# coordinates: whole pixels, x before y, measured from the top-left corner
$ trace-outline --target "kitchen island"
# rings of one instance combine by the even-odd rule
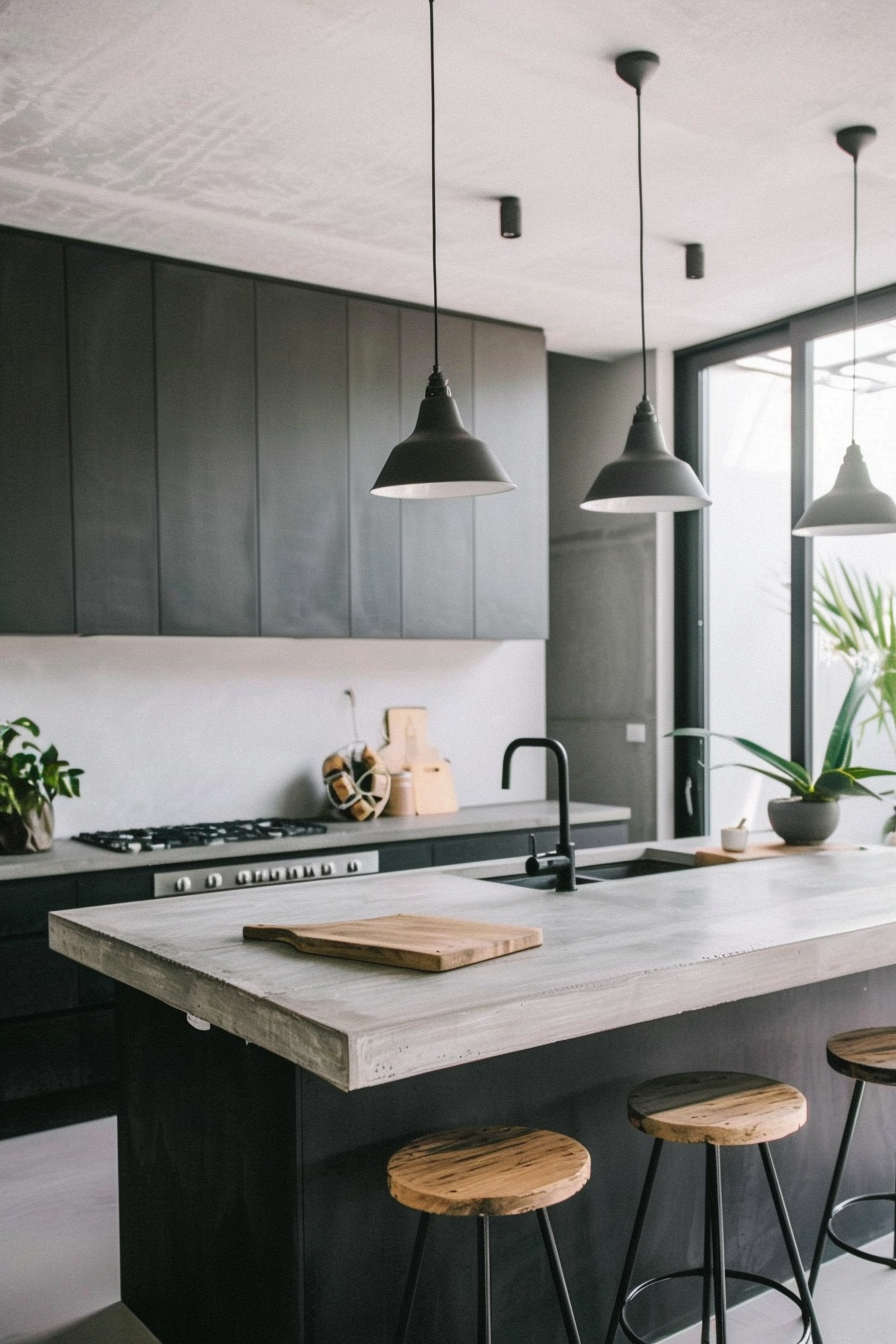
[[[595,1173],[586,1191],[557,1211],[556,1230],[585,1339],[601,1336],[649,1147],[625,1122],[625,1091],[643,1076],[687,1068],[739,1068],[792,1081],[810,1096],[810,1129],[778,1145],[782,1175],[804,1250],[813,1237],[849,1088],[826,1068],[823,1042],[835,1030],[896,1020],[896,853],[882,850],[817,854],[616,881],[561,895],[497,885],[459,870],[385,874],[375,877],[59,913],[51,917],[51,946],[119,981],[122,1298],[166,1344],[205,1340],[358,1344],[391,1340],[415,1221],[385,1194],[385,1162],[414,1133],[466,1122],[522,1123],[560,1129],[582,1140],[592,1152]],[[540,926],[543,947],[442,975],[303,956],[279,945],[243,943],[242,924],[334,920],[402,911]],[[496,1338],[527,1342],[560,1340],[536,1229],[527,1219],[509,1219],[496,1229]],[[442,1220],[425,1275],[418,1339],[446,1343],[461,1336],[475,1309],[473,1246],[464,1220]],[[676,1152],[669,1159],[660,1198],[662,1232],[644,1252],[647,1273],[670,1268],[668,1246],[697,1262],[702,1238],[695,1152]],[[851,1179],[872,1189],[887,1166],[885,1108],[859,1137]],[[780,1274],[780,1250],[772,1238],[748,1237],[740,1247],[740,1267]],[[749,1217],[760,1224],[760,1186],[748,1181]],[[733,1153],[731,1169],[743,1169],[751,1154]],[[193,1030],[186,1013],[212,1029]]]

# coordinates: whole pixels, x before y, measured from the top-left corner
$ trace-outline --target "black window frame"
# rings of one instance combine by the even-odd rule
[[[852,320],[852,300],[844,300],[793,315],[788,318],[675,352],[675,451],[706,482],[705,402],[707,394],[706,372],[715,365],[789,346],[791,351],[791,526],[802,514],[813,496],[812,464],[813,424],[812,344],[817,339],[850,328]],[[709,636],[707,600],[708,509],[674,515],[674,726],[706,727],[709,682],[708,663]],[[791,537],[790,728],[790,756],[811,770],[813,685],[812,620],[813,550],[811,538]],[[674,761],[674,812],[676,837],[699,836],[707,833],[708,782],[704,751],[699,739],[676,739]],[[896,319],[896,284],[858,296],[858,326]]]

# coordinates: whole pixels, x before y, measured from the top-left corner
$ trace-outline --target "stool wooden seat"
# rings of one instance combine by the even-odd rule
[[[860,1203],[893,1203],[896,1216],[896,1195],[892,1190],[858,1195],[838,1203],[838,1196],[846,1163],[859,1116],[866,1083],[896,1087],[896,1026],[849,1029],[830,1038],[826,1047],[827,1061],[834,1071],[853,1080],[853,1091],[816,1242],[809,1278],[810,1286],[814,1289],[819,1274],[828,1239],[841,1249],[860,1258],[896,1269],[896,1256],[879,1255],[854,1245],[838,1232],[835,1225],[837,1218],[845,1209]]]
[[[670,1075],[650,1080],[640,1085],[628,1097],[628,1112],[631,1123],[646,1134],[670,1142],[724,1146],[744,1146],[770,1142],[794,1133],[807,1122],[807,1100],[795,1087],[760,1076],[734,1072],[695,1072]]]
[[[418,1138],[394,1155],[388,1165],[389,1192],[403,1205],[428,1213],[459,1216],[504,1216],[525,1213],[562,1202],[582,1188],[590,1177],[590,1154],[578,1141],[556,1132],[515,1127],[474,1127],[455,1129]]]
[[[827,1059],[830,1067],[839,1073],[857,1080],[889,1086],[896,1086],[896,1027],[879,1027],[847,1031],[834,1036],[827,1043]]]
[[[589,1152],[574,1139],[551,1131],[505,1126],[450,1129],[418,1138],[395,1153],[388,1163],[388,1184],[391,1195],[400,1203],[421,1213],[396,1336],[397,1344],[406,1341],[432,1215],[476,1216],[478,1245],[478,1344],[491,1344],[491,1286],[490,1217],[536,1212],[569,1344],[581,1344],[547,1209],[577,1193],[589,1180],[591,1165]]]

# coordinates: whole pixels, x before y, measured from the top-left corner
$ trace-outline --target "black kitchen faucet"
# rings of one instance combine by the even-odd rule
[[[570,801],[568,757],[564,746],[555,739],[532,737],[522,737],[513,740],[507,747],[504,754],[502,772],[502,789],[509,789],[512,757],[519,747],[542,747],[553,752],[557,760],[560,821],[559,819],[559,840],[556,850],[543,854],[536,853],[535,835],[530,833],[530,853],[526,863],[526,873],[533,875],[546,871],[555,871],[557,875],[556,892],[571,892],[576,890],[575,848],[571,840],[570,821]]]

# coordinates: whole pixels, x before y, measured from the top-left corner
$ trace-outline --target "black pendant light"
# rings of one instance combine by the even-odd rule
[[[438,302],[436,248],[435,89],[433,0],[429,0],[431,123],[431,185],[434,363],[414,431],[392,450],[370,493],[375,495],[403,499],[441,499],[485,495],[509,491],[516,488],[486,445],[466,431],[446,379],[439,367],[438,342]]]
[[[807,537],[891,533],[896,531],[896,504],[890,496],[874,487],[860,448],[855,439],[856,385],[856,338],[858,322],[857,282],[858,232],[858,160],[861,149],[876,138],[876,130],[869,126],[852,126],[836,132],[836,142],[853,160],[853,292],[851,440],[832,489],[809,505],[793,529],[794,535]]]
[[[635,414],[622,455],[602,469],[580,507],[592,511],[643,513],[702,509],[712,502],[689,464],[669,453],[654,409],[647,395],[647,370],[644,287],[644,217],[642,172],[641,87],[659,66],[659,57],[652,52],[634,51],[619,56],[615,61],[616,75],[636,90],[637,99],[637,123],[640,261],[640,297],[643,394]]]

